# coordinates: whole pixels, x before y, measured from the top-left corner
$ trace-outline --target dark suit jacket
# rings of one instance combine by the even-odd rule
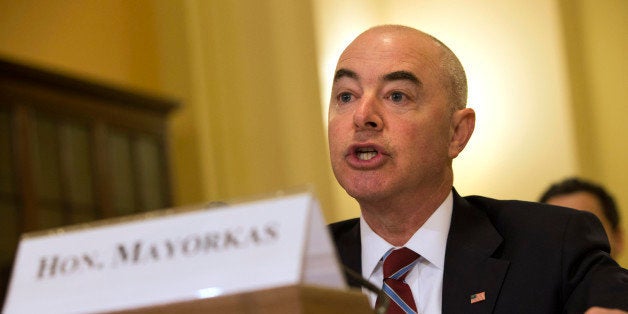
[[[442,298],[442,313],[535,313],[582,313],[591,306],[601,306],[628,310],[628,271],[618,266],[609,256],[609,245],[599,220],[592,214],[564,208],[523,201],[502,201],[477,196],[461,197],[454,191],[454,204],[446,251]],[[334,223],[329,226],[342,263],[361,274],[361,249],[359,218]],[[484,291],[487,300],[471,304],[470,295]],[[359,287],[358,282],[348,277],[350,286]]]

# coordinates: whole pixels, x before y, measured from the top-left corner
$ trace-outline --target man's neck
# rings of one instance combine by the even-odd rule
[[[451,183],[445,183],[426,193],[417,193],[416,196],[403,198],[398,197],[393,201],[388,200],[379,202],[360,203],[362,216],[374,232],[391,244],[397,246],[403,246],[414,234],[429,218],[434,212],[443,202],[451,191],[452,188]]]

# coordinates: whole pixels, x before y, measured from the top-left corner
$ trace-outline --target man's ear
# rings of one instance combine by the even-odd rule
[[[452,135],[449,148],[449,155],[452,159],[458,156],[462,151],[468,142],[474,130],[475,124],[475,113],[473,109],[469,108],[463,108],[454,112],[452,116]]]

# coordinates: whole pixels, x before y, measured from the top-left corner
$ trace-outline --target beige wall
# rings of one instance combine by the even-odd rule
[[[560,0],[565,33],[564,41],[568,52],[571,94],[575,125],[573,131],[577,138],[577,155],[581,166],[577,173],[605,184],[616,199],[622,215],[622,225],[625,236],[624,252],[618,259],[623,266],[628,265],[628,173],[628,141],[623,138],[628,130],[624,119],[628,114],[628,60],[625,55],[628,50],[628,1],[620,0],[606,0],[602,1],[584,0],[571,1]]]
[[[245,197],[312,184],[329,220],[334,218],[331,208],[329,187],[332,180],[328,170],[326,147],[317,83],[315,44],[309,2],[259,1],[194,1],[143,0],[17,1],[0,0],[0,56],[113,84],[175,97],[183,102],[183,106],[172,115],[171,128],[175,197],[177,205]]]
[[[187,1],[184,6],[187,46],[185,51],[189,84],[185,89],[189,116],[195,128],[195,143],[180,137],[174,144],[175,155],[179,147],[192,145],[196,147],[197,163],[187,163],[188,156],[176,155],[178,165],[195,165],[185,173],[179,173],[181,180],[191,176],[200,178],[201,199],[225,200],[312,184],[329,218],[330,198],[329,187],[331,178],[326,170],[327,161],[318,95],[313,30],[308,2],[258,1]],[[180,186],[180,196],[185,192],[185,186]],[[172,130],[177,137],[178,128]]]
[[[467,69],[471,83],[470,105],[478,111],[478,127],[469,147],[455,163],[457,188],[464,194],[482,194],[503,198],[535,199],[549,182],[576,173],[607,183],[623,209],[624,229],[628,229],[627,159],[628,145],[621,135],[625,132],[626,95],[628,2],[623,0],[481,1],[313,1],[313,9],[307,1],[183,1],[149,0],[18,1],[0,0],[0,56],[126,87],[177,97],[185,105],[172,116],[171,133],[176,202],[180,205],[263,193],[313,182],[329,222],[358,214],[356,204],[336,185],[329,170],[322,119],[328,95],[328,73],[333,68],[337,54],[351,38],[366,27],[381,23],[402,23],[421,28],[443,39],[459,54]],[[628,254],[623,254],[623,265],[628,264]]]
[[[159,90],[159,57],[155,48],[159,35],[155,31],[155,23],[151,0],[74,1],[0,0],[0,55],[45,67],[99,80],[140,89]]]

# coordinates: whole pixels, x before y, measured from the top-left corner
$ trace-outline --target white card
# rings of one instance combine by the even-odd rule
[[[307,192],[278,198],[266,199],[206,210],[180,211],[175,210],[163,215],[155,215],[113,224],[90,226],[81,229],[71,228],[54,233],[38,236],[24,236],[20,243],[3,313],[82,313],[112,311],[225,295],[296,284],[314,284],[334,288],[346,288],[333,246],[316,199]]]

